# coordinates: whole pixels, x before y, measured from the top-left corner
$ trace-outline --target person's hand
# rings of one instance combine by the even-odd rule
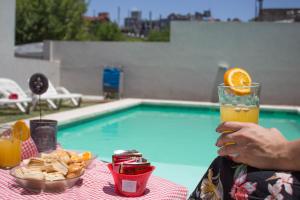
[[[262,169],[287,169],[289,168],[286,157],[288,153],[287,148],[288,141],[284,137],[278,130],[274,128],[268,129],[252,123],[230,122],[226,122],[219,125],[216,130],[218,132],[222,134],[217,141],[216,146],[220,147],[218,154],[221,156],[229,156],[236,162],[246,164],[250,166]],[[232,155],[237,155],[235,156],[230,156]]]

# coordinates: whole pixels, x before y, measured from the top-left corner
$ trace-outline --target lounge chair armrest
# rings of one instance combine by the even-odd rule
[[[0,93],[1,95],[0,96],[8,97],[9,96],[9,92],[5,90],[0,89]]]
[[[59,94],[70,94],[70,92],[64,87],[57,87],[56,89]]]
[[[32,92],[29,90],[25,90],[27,91],[24,91],[27,96],[33,96]]]

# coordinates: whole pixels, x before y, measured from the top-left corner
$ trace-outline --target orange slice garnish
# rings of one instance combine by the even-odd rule
[[[230,86],[230,89],[235,93],[238,95],[245,95],[250,93],[251,91],[250,87],[248,87],[246,86],[251,86],[252,81],[250,76],[248,72],[243,69],[239,68],[231,68],[226,71],[224,75],[224,85],[226,86]]]
[[[88,151],[84,152],[82,154],[82,159],[85,161],[90,160],[92,157],[92,153]]]
[[[26,141],[30,136],[30,129],[27,125],[23,120],[18,120],[12,127],[12,132],[14,137],[23,141]]]

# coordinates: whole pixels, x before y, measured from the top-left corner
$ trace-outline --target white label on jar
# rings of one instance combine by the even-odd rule
[[[137,191],[136,190],[137,182],[136,181],[122,180],[122,191],[125,192],[129,192],[133,193]]]

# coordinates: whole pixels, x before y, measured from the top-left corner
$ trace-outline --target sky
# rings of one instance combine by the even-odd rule
[[[134,10],[142,10],[142,18],[149,18],[149,12],[152,11],[152,19],[158,19],[161,14],[163,18],[164,17],[173,12],[182,14],[193,13],[197,11],[200,12],[210,9],[214,18],[218,18],[222,20],[226,20],[228,18],[239,18],[243,21],[247,21],[255,16],[255,0],[89,0],[89,7],[87,13],[87,15],[91,16],[96,15],[100,12],[109,12],[112,20],[117,22],[118,5],[121,10],[121,24],[123,24],[123,19],[128,16],[129,11]],[[300,0],[264,0],[264,8],[288,8],[293,7],[300,8]]]

